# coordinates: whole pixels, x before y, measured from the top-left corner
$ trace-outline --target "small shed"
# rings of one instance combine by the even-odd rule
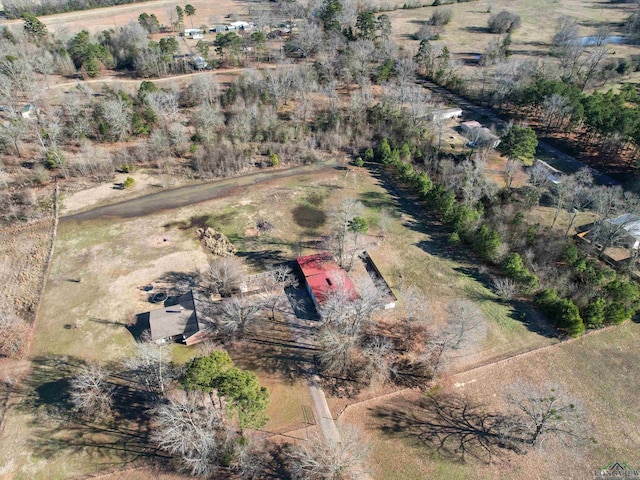
[[[230,22],[229,27],[233,27],[229,29],[240,30],[248,30],[250,29],[252,25],[248,22],[242,21],[233,21],[235,22]]]
[[[448,108],[446,109],[441,109],[433,111],[429,115],[431,121],[445,120],[454,118],[458,118],[462,116],[463,112],[461,108]]]
[[[199,29],[185,29],[183,33],[184,37],[194,39],[201,39],[204,37],[202,31]]]

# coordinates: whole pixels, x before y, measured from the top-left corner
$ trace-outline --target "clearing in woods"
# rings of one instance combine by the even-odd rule
[[[530,321],[523,321],[523,312],[497,299],[471,259],[446,245],[444,232],[434,225],[423,224],[413,218],[413,204],[389,192],[380,178],[366,169],[337,167],[312,174],[289,176],[233,189],[231,196],[177,209],[126,219],[93,219],[80,223],[70,220],[60,222],[56,249],[40,315],[32,374],[22,402],[11,411],[0,440],[6,446],[0,454],[0,464],[17,476],[26,474],[33,479],[85,475],[131,462],[149,453],[143,442],[130,434],[148,428],[131,422],[111,431],[95,425],[77,425],[61,414],[69,407],[64,392],[73,369],[81,361],[120,362],[132,353],[135,342],[125,327],[136,313],[151,310],[147,294],[140,287],[151,283],[162,289],[207,266],[208,258],[194,235],[195,229],[206,224],[226,234],[255,271],[322,248],[322,238],[329,228],[330,212],[345,198],[358,198],[364,205],[371,228],[366,240],[393,288],[398,288],[400,279],[421,286],[429,298],[434,322],[444,322],[447,303],[461,299],[471,300],[481,313],[482,323],[472,351],[458,361],[457,367],[495,359],[555,342]],[[308,419],[304,409],[312,405],[303,379],[296,375],[295,362],[300,354],[285,325],[265,318],[251,331],[244,343],[229,349],[238,363],[258,372],[262,382],[270,388],[272,399],[268,412],[272,420],[264,429],[274,435],[305,426]],[[174,360],[183,362],[199,351],[176,345],[173,350]],[[268,233],[259,233],[255,222],[264,218],[275,227]],[[383,212],[392,218],[383,239],[380,227]],[[334,416],[343,399],[331,399]],[[380,393],[374,389],[362,393],[364,397]],[[115,442],[124,448],[110,448]]]

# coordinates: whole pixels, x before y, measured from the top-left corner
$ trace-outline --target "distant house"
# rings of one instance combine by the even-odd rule
[[[491,148],[496,148],[500,143],[500,138],[493,133],[489,128],[485,127],[480,123],[476,121],[469,121],[461,123],[461,127],[462,133],[470,140],[470,144],[477,146],[488,146]]]
[[[192,291],[180,296],[168,298],[164,303],[163,308],[158,309],[148,312],[148,318],[151,340],[158,343],[170,342],[179,342],[188,345],[192,345],[203,341],[212,337],[212,332],[207,329],[201,322],[198,316],[199,302],[194,296]]]
[[[640,216],[630,213],[626,213],[612,219],[604,220],[610,225],[612,229],[619,229],[624,230],[624,233],[620,235],[616,242],[620,245],[636,250],[640,247]]]
[[[233,22],[230,22],[229,26],[229,30],[248,30],[252,28],[253,24],[243,21],[237,21]]]
[[[558,185],[562,182],[562,178],[564,175],[564,173],[550,165],[548,163],[538,159],[535,160],[535,165],[539,165],[543,170],[546,174],[545,179],[553,185]]]
[[[204,37],[201,30],[199,29],[185,29],[183,33],[184,37],[194,39],[201,39]]]
[[[220,25],[212,27],[209,30],[210,33],[219,33],[227,31],[227,26],[223,25]]]
[[[429,113],[428,115],[431,121],[445,120],[455,118],[461,117],[463,113],[462,109],[458,108],[448,108],[446,109],[440,109]]]
[[[322,315],[323,305],[332,292],[342,291],[346,293],[348,298],[354,299],[358,297],[354,284],[343,269],[337,264],[330,253],[325,252],[317,254],[299,257],[297,262],[304,276],[306,287],[319,314]]]

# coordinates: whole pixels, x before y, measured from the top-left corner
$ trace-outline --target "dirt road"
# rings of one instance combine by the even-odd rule
[[[487,107],[481,107],[458,95],[432,82],[422,79],[419,83],[426,87],[439,96],[457,105],[464,110],[469,111],[487,118],[497,126],[502,127],[507,123],[497,116],[494,111]],[[546,142],[539,141],[538,148],[544,151],[551,156],[562,160],[563,164],[571,166],[571,170],[576,171],[586,167],[590,170],[596,182],[605,185],[620,185],[617,181],[607,175],[596,170],[586,165],[577,159],[559,150]]]
[[[63,13],[38,17],[52,31],[65,30],[74,33],[83,29],[87,30],[91,33],[96,33],[106,29],[115,28],[125,25],[131,21],[136,22],[141,13],[155,14],[162,24],[171,25],[171,17],[175,12],[176,1],[172,0],[154,0],[144,2]],[[191,0],[191,4],[195,7],[196,13],[193,19],[194,24],[198,27],[203,24],[210,25],[222,23],[226,15],[245,15],[249,12],[247,4],[241,1],[233,0]],[[17,26],[22,24],[23,19],[7,20],[0,21],[0,25]],[[187,26],[192,26],[190,21]]]
[[[334,158],[330,160],[310,165],[298,166],[275,170],[266,170],[216,181],[186,186],[173,189],[164,190],[148,195],[96,208],[88,211],[61,217],[59,221],[66,222],[72,221],[81,222],[100,219],[117,218],[133,218],[182,207],[233,194],[238,196],[256,184],[294,176],[311,174],[335,168],[339,163],[338,159]]]

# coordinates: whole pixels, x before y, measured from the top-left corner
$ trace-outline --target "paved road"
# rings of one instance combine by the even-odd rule
[[[338,159],[333,159],[311,165],[297,166],[282,169],[262,171],[216,181],[170,189],[109,205],[97,207],[88,211],[61,217],[59,221],[66,222],[72,221],[81,222],[92,220],[114,218],[132,218],[141,217],[158,212],[182,207],[234,194],[240,194],[256,184],[294,176],[311,174],[333,169],[338,165]]]
[[[464,110],[470,111],[486,117],[497,126],[501,127],[505,126],[506,122],[497,116],[491,108],[479,106],[460,96],[432,82],[425,80],[421,80],[420,83],[441,97],[453,103],[458,105]],[[577,171],[583,168],[588,167],[597,183],[607,185],[619,185],[619,183],[611,177],[592,168],[575,158],[559,150],[546,142],[539,141],[538,148],[544,151],[551,156],[562,160],[562,164],[570,165],[572,171]],[[547,163],[554,165],[552,161]]]

